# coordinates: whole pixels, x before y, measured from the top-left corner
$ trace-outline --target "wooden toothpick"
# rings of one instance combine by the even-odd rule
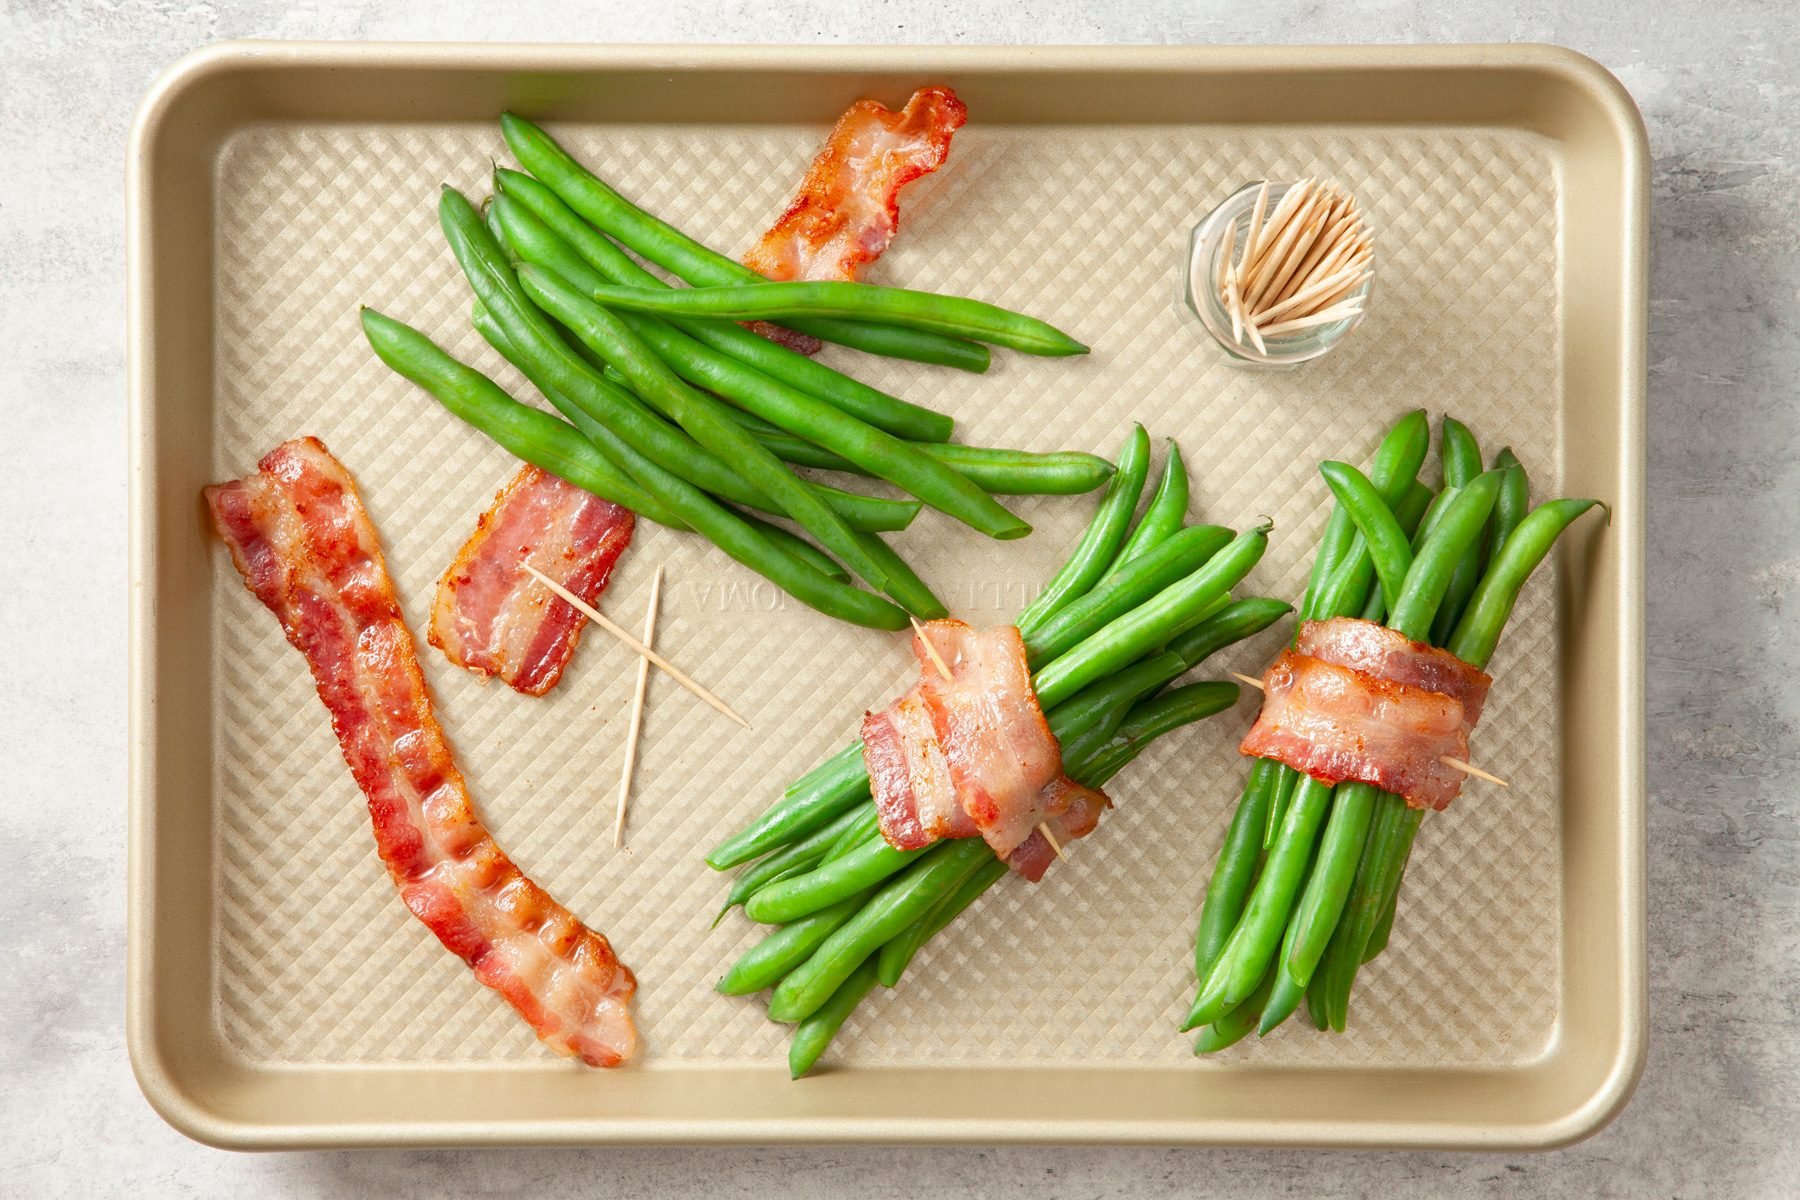
[[[1506,780],[1479,768],[1465,761],[1449,755],[1442,755],[1439,760],[1444,764],[1478,779],[1506,788],[1510,788],[1510,784]]]
[[[1479,768],[1461,759],[1448,755],[1441,755],[1438,760],[1445,765],[1472,777],[1504,787],[1510,787],[1509,783],[1502,778]],[[1259,691],[1266,691],[1263,681],[1233,670],[1232,676],[1247,685]]]
[[[611,635],[668,674],[684,687],[733,721],[746,728],[750,728],[750,724],[720,699],[670,662],[570,591],[526,562],[524,569],[542,584]]]
[[[945,681],[954,683],[954,676],[949,666],[943,659],[921,623],[916,617],[908,616],[917,637],[924,647],[929,658]]]
[[[626,814],[645,702],[650,661],[647,657],[639,657],[634,696],[629,722],[624,757],[616,806],[614,833],[614,849],[623,848]],[[659,564],[654,574],[644,624],[643,639],[645,646],[653,646],[659,606],[659,600],[664,568]]]

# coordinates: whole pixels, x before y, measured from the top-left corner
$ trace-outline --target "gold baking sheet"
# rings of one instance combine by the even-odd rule
[[[131,1028],[135,1063],[154,1103],[195,1136],[234,1145],[489,1141],[909,1139],[1539,1144],[1585,1133],[1628,1095],[1642,1039],[1640,670],[1642,151],[1629,103],[1595,67],[1551,50],[1141,51],[430,48],[242,44],[190,59],[148,100],[134,147],[135,742]],[[785,1030],[711,984],[756,932],[738,915],[708,930],[726,885],[698,856],[828,752],[906,677],[905,640],[830,623],[695,540],[644,524],[603,603],[633,627],[657,562],[668,566],[658,643],[752,720],[747,733],[653,675],[626,853],[611,849],[611,809],[635,664],[621,647],[590,636],[549,700],[481,683],[421,648],[443,721],[495,836],[536,880],[608,935],[639,976],[643,1061],[625,1072],[589,1073],[555,1058],[397,903],[305,668],[205,534],[196,491],[301,432],[321,436],[358,476],[414,629],[422,632],[435,580],[514,463],[372,358],[354,321],[363,302],[417,325],[524,396],[528,391],[467,326],[468,293],[435,227],[438,184],[484,195],[502,105],[529,110],[624,193],[724,250],[740,251],[779,208],[837,110],[862,93],[894,101],[928,80],[953,83],[972,109],[946,169],[907,190],[901,236],[870,278],[974,295],[1049,318],[1096,348],[1081,361],[998,356],[985,377],[830,352],[870,382],[956,414],[962,441],[1113,453],[1132,419],[1183,447],[1199,520],[1278,523],[1254,590],[1297,596],[1325,510],[1319,458],[1362,460],[1407,407],[1455,412],[1492,449],[1509,442],[1533,472],[1534,492],[1601,495],[1614,522],[1583,530],[1530,587],[1494,663],[1499,682],[1477,749],[1512,789],[1475,790],[1422,834],[1390,950],[1360,980],[1349,1034],[1327,1038],[1295,1022],[1262,1042],[1201,1062],[1174,1028],[1193,992],[1189,944],[1201,891],[1244,771],[1235,751],[1251,705],[1162,741],[1111,788],[1120,807],[1039,886],[999,887],[850,1020],[819,1079],[785,1081]],[[1291,374],[1233,370],[1175,303],[1187,229],[1244,181],[1326,174],[1356,191],[1376,227],[1380,274],[1370,318],[1336,353]],[[1093,509],[1086,497],[1021,500],[1035,536],[1000,545],[929,512],[896,542],[960,616],[1003,621],[1047,578]],[[1209,674],[1261,665],[1274,634],[1215,659]],[[1284,99],[1252,113],[1234,96],[1279,82]]]

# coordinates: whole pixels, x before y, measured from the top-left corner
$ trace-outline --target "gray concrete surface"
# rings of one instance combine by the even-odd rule
[[[0,592],[5,677],[0,686],[0,777],[8,781],[0,839],[0,1194],[26,1197],[575,1195],[1004,1196],[1779,1196],[1800,1194],[1800,967],[1793,769],[1800,763],[1793,604],[1800,605],[1800,407],[1800,55],[1800,20],[1789,0],[1716,0],[1423,3],[1408,0],[992,3],[958,0],[592,5],[254,0],[0,0],[0,431],[6,581]],[[1651,333],[1651,530],[1649,614],[1651,1053],[1638,1097],[1613,1127],[1578,1148],[1535,1156],[1084,1150],[677,1150],[230,1155],[188,1143],[153,1116],[133,1085],[122,1045],[125,729],[124,387],[122,153],[132,107],[156,71],[195,45],[245,36],[392,39],[909,42],[1553,41],[1585,50],[1620,74],[1647,115],[1655,161]]]

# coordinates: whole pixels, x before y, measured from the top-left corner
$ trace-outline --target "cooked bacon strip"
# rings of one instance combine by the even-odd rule
[[[998,856],[1004,858],[1019,846],[1043,817],[1039,802],[1044,788],[1061,774],[1060,747],[1045,721],[1032,688],[1022,638],[1012,625],[980,632],[959,621],[934,621],[924,627],[953,676],[953,683],[922,663],[918,690],[931,716],[964,812]],[[915,654],[924,649],[915,635]]]
[[[636,518],[631,512],[528,464],[501,490],[439,582],[427,638],[455,664],[484,675],[496,675],[520,693],[542,695],[557,685],[587,620],[569,604],[551,594],[522,568],[528,563],[596,607],[618,559],[630,543]]]
[[[918,849],[940,838],[974,836],[977,830],[961,809],[945,754],[939,743],[931,714],[916,687],[882,713],[866,713],[863,726],[865,752],[885,838],[898,849]]]
[[[205,489],[215,526],[250,590],[277,616],[289,640],[306,658],[352,774],[368,801],[377,847],[408,909],[473,969],[478,980],[499,992],[551,1048],[595,1066],[615,1066],[633,1054],[637,1037],[628,1006],[637,985],[604,936],[588,928],[522,874],[481,824],[439,725],[371,523],[347,472],[316,438],[287,441],[263,458],[255,475]]]
[[[1076,785],[1062,773],[1060,749],[1043,716],[1030,683],[1022,640],[1013,626],[980,632],[957,620],[927,622],[915,635],[912,647],[920,665],[920,680],[884,711],[867,713],[863,722],[864,752],[884,838],[899,849],[917,849],[941,838],[982,836],[998,856],[1035,881],[1043,873],[1050,847],[1036,827],[1046,823],[1062,842],[1090,833],[1106,800],[1102,793]],[[925,636],[952,673],[945,681],[926,648]]]
[[[1450,696],[1463,704],[1466,723],[1472,729],[1481,718],[1492,677],[1458,658],[1446,649],[1412,641],[1400,633],[1372,621],[1341,617],[1304,623],[1293,647],[1300,653],[1398,683]]]
[[[1304,625],[1293,649],[1283,651],[1264,677],[1265,697],[1259,718],[1240,746],[1242,753],[1271,758],[1330,784],[1356,779],[1404,797],[1410,806],[1443,810],[1460,791],[1464,775],[1444,764],[1443,756],[1468,759],[1469,737],[1485,703],[1490,677],[1442,650],[1414,642],[1371,622],[1342,618]]]
[[[947,157],[954,132],[966,122],[966,108],[949,88],[929,87],[917,91],[897,114],[873,100],[859,100],[841,115],[821,152],[814,158],[791,205],[742,259],[746,265],[773,280],[852,280],[861,266],[877,259],[891,242],[899,226],[898,193],[907,183],[940,167]],[[755,329],[805,353],[817,352],[818,341],[760,321]]]

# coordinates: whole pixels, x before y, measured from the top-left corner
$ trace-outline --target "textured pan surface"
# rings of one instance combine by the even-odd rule
[[[1412,406],[1456,413],[1492,451],[1509,442],[1532,471],[1535,497],[1582,488],[1630,509],[1619,485],[1571,460],[1567,338],[1583,334],[1566,301],[1567,145],[1528,127],[1090,122],[1036,126],[1014,108],[984,121],[979,86],[947,169],[908,189],[901,236],[870,279],[985,297],[1050,319],[1096,348],[1087,360],[1042,361],[1001,353],[985,378],[836,353],[865,380],[956,414],[962,441],[1113,452],[1132,419],[1180,444],[1194,474],[1194,518],[1241,526],[1267,513],[1278,528],[1253,590],[1296,597],[1325,511],[1318,459],[1364,460],[1387,423]],[[1120,808],[1036,889],[1008,882],[924,953],[900,986],[865,1003],[831,1051],[865,1089],[903,1085],[918,1068],[1155,1072],[1174,1088],[1226,1090],[1296,1069],[1372,1079],[1377,1071],[1526,1077],[1567,1038],[1570,865],[1564,855],[1568,705],[1609,702],[1574,694],[1557,604],[1617,605],[1605,589],[1570,582],[1622,550],[1589,535],[1536,578],[1504,638],[1475,756],[1513,781],[1506,793],[1477,785],[1421,835],[1390,950],[1359,981],[1348,1036],[1324,1037],[1295,1021],[1265,1042],[1198,1063],[1174,1027],[1193,992],[1189,948],[1199,895],[1245,770],[1234,751],[1252,706],[1163,741],[1111,788]],[[903,640],[828,623],[694,540],[644,524],[604,601],[616,619],[637,625],[654,564],[668,563],[658,646],[731,701],[757,728],[739,731],[663,678],[652,680],[626,854],[610,849],[610,816],[634,664],[607,638],[587,637],[558,692],[540,701],[477,682],[422,645],[423,664],[474,795],[501,842],[538,882],[607,934],[641,980],[642,1076],[725,1071],[759,1089],[780,1080],[786,1036],[754,1003],[716,997],[711,983],[756,933],[737,915],[708,930],[725,885],[698,854],[749,817],[904,683]],[[467,326],[468,293],[434,225],[439,183],[485,195],[487,163],[507,156],[494,122],[285,120],[228,127],[213,146],[212,297],[211,393],[159,400],[202,410],[180,471],[208,479],[240,475],[273,443],[304,432],[322,437],[359,478],[415,631],[422,631],[436,578],[514,463],[373,360],[354,323],[359,302],[409,320],[525,396],[530,393]],[[221,1070],[271,1076],[423,1067],[537,1077],[596,1091],[621,1086],[618,1075],[577,1081],[399,905],[373,850],[364,803],[344,768],[303,665],[213,546],[180,552],[204,573],[187,618],[193,753],[211,752],[204,805],[206,905],[185,914],[210,945],[200,1013],[184,1020]],[[1187,229],[1245,180],[1325,175],[1356,191],[1376,227],[1379,271],[1371,317],[1336,353],[1293,374],[1233,370],[1173,300]],[[550,121],[552,132],[626,194],[725,251],[740,251],[779,208],[836,110],[822,106],[813,121]],[[1003,546],[929,513],[896,543],[960,616],[1004,621],[1055,567],[1094,500],[1023,500],[1037,534]],[[1224,654],[1209,674],[1260,669],[1273,638]],[[817,1081],[799,1086],[787,1136],[805,1137]],[[428,1099],[415,1124],[378,1140],[439,1136]],[[1066,1119],[1072,1114],[1021,1100],[1008,1118]],[[1383,1109],[1397,1121],[1433,1118],[1398,1096]],[[920,56],[916,80],[962,80]],[[1616,611],[1587,621],[1620,639],[1626,620]]]

